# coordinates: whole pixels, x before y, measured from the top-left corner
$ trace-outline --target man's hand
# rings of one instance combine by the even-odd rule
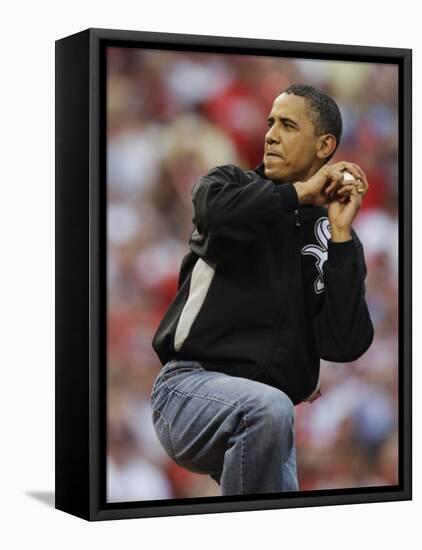
[[[334,198],[329,204],[328,209],[328,216],[330,224],[331,234],[331,240],[334,242],[343,242],[351,239],[350,229],[353,221],[357,214],[362,204],[363,198],[367,193],[369,186],[366,176],[362,170],[358,179],[354,182],[344,184],[341,188],[336,190]]]
[[[325,165],[309,179],[303,182],[296,182],[294,186],[297,192],[299,200],[299,204],[312,204],[316,206],[322,206],[337,198],[336,192],[343,186],[348,190],[340,197],[345,200],[350,191],[351,186],[361,186],[364,176],[363,172],[358,165],[346,161],[342,161],[331,165]],[[343,172],[345,169],[355,177],[355,181],[347,182],[347,185],[343,183]]]

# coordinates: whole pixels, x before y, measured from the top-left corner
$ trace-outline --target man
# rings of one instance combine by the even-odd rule
[[[365,300],[366,269],[362,246],[351,225],[369,188],[366,176],[358,165],[345,161],[327,165],[340,143],[342,125],[340,112],[334,100],[321,91],[306,85],[291,85],[275,99],[268,120],[263,162],[253,171],[245,171],[234,165],[219,166],[198,180],[192,191],[194,229],[189,243],[190,251],[182,261],[177,294],[166,312],[153,339],[153,346],[164,366],[155,382],[151,397],[154,428],[167,453],[177,464],[194,472],[209,474],[220,484],[222,495],[298,491],[294,429],[294,406],[304,401],[311,402],[320,395],[320,358],[336,362],[352,362],[367,350],[373,340],[373,328]],[[354,177],[346,182],[345,168]]]

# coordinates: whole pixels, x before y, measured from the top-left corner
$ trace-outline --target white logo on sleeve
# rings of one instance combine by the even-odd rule
[[[327,217],[321,217],[315,222],[314,229],[315,236],[320,245],[312,244],[305,245],[302,249],[302,254],[315,256],[316,260],[315,265],[318,272],[318,276],[314,283],[314,289],[317,294],[322,293],[324,289],[323,266],[328,256],[327,248],[328,244],[328,241],[331,237],[329,221]]]

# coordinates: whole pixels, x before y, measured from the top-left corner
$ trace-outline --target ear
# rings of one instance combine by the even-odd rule
[[[318,137],[316,154],[319,159],[323,160],[331,155],[334,151],[336,147],[336,137],[332,134],[324,134]]]

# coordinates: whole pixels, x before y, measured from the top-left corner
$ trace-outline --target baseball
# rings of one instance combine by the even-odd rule
[[[356,181],[355,177],[348,171],[347,170],[343,170],[343,184],[347,184],[347,183],[352,181]],[[357,188],[357,192],[360,194],[362,194],[364,190],[364,189],[361,184]],[[358,181],[361,181],[359,177]]]
[[[355,179],[353,175],[349,172],[346,170],[344,170],[343,173],[343,182],[354,181]]]

